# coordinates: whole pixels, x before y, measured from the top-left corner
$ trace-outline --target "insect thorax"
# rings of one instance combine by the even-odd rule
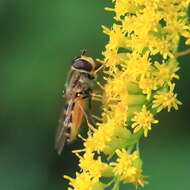
[[[74,94],[78,93],[82,93],[88,91],[90,90],[88,89],[91,89],[92,78],[90,78],[91,76],[90,74],[85,72],[81,72],[77,70],[73,70],[71,73],[71,75],[69,83],[70,84],[66,84],[68,85],[66,88],[66,94],[67,98],[71,97],[72,95],[72,98]]]

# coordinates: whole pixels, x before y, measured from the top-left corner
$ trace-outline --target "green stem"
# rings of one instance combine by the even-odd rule
[[[173,55],[176,57],[179,57],[184,56],[190,54],[190,49],[186,49],[188,50],[179,51],[181,52],[177,52]]]

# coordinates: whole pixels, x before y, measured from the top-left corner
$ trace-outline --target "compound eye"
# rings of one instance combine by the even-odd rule
[[[75,57],[72,61],[72,63],[73,65],[75,61],[81,57],[79,56]]]
[[[76,69],[81,70],[82,70],[89,72],[93,70],[91,69],[93,69],[91,64],[87,61],[83,59],[76,59],[73,64],[72,66]]]

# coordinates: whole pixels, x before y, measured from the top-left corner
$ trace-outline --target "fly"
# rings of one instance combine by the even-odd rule
[[[92,81],[95,77],[96,72],[102,67],[100,65],[96,65],[94,61],[91,57],[87,57],[86,54],[86,50],[83,50],[81,56],[78,57],[74,59],[71,66],[71,70],[66,83],[66,93],[65,91],[66,104],[64,109],[60,117],[58,127],[56,134],[55,145],[55,149],[57,150],[58,154],[61,154],[63,150],[65,142],[72,142],[76,137],[78,133],[78,131],[81,125],[84,114],[84,105],[86,101],[87,98],[89,98],[89,102],[91,102],[91,96],[92,90],[91,85]]]

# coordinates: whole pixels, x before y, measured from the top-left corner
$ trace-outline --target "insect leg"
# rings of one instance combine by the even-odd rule
[[[91,127],[95,128],[95,123],[92,117],[91,118],[91,113],[89,110],[87,113],[79,102],[77,102],[80,107],[80,108],[84,115],[87,122],[88,126],[93,126]]]
[[[89,103],[89,109],[91,112],[92,106],[92,97],[89,97],[88,101]]]
[[[94,93],[92,93],[91,96],[92,98],[91,99],[95,101],[102,101],[102,95]]]
[[[94,127],[95,127],[95,123],[92,117],[91,111],[92,105],[92,98],[91,93],[92,95],[92,90],[93,89],[89,88],[85,90],[77,93],[77,96],[83,99],[87,99],[88,97],[89,101],[89,110],[86,112],[80,103],[79,104],[80,107],[82,112],[83,112],[83,113],[88,124],[90,125],[90,124]]]
[[[89,112],[87,112],[87,114],[91,124],[95,127],[93,128],[97,128],[95,126],[95,124],[94,120],[92,116],[93,116],[92,113],[92,96],[90,96],[89,99]]]

